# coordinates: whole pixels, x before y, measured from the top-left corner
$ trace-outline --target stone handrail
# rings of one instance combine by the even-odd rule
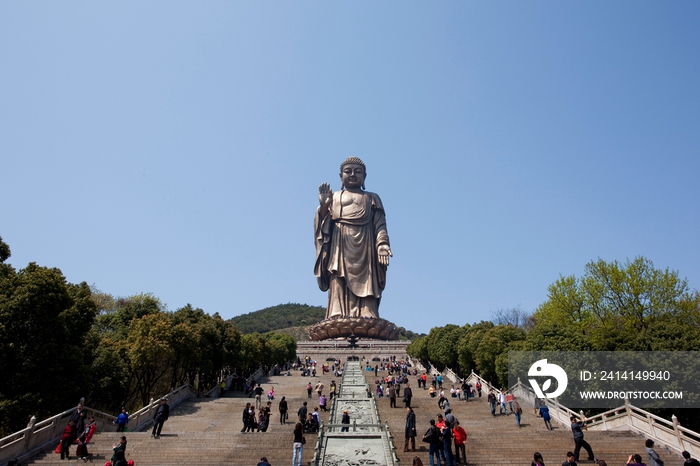
[[[434,365],[429,361],[428,362],[428,369],[426,369],[427,374],[432,376],[433,375],[442,375],[442,373],[436,369]]]
[[[622,407],[618,408],[586,418],[588,430],[611,430],[621,425],[646,437],[653,438],[655,442],[666,446],[680,453],[685,450],[690,452],[692,456],[700,456],[700,434],[683,427],[675,420],[669,421],[632,405],[628,402]]]
[[[202,396],[209,398],[217,398],[221,396],[222,391],[221,382],[214,387]],[[224,384],[224,389],[229,390],[234,376],[236,376],[235,374],[231,374],[222,381]]]
[[[578,413],[560,404],[556,398],[543,400],[550,411],[551,418],[566,427],[570,426],[570,417],[574,415],[578,418],[585,419],[588,430],[630,430],[653,440],[657,443],[667,447],[679,453],[685,450],[690,452],[692,456],[700,456],[700,434],[681,426],[675,418],[669,421],[630,404],[626,399],[625,405],[590,417],[585,417],[582,411]],[[534,407],[535,395],[534,390],[519,381],[508,390],[522,401],[527,401]],[[478,381],[482,384],[482,389],[488,391],[492,390],[498,394],[502,392],[472,371],[466,379],[468,383]],[[441,374],[454,381],[461,380],[457,374],[447,367]],[[431,373],[439,373],[430,362],[431,368]]]
[[[501,395],[501,390],[495,387],[487,381],[473,371],[472,370],[470,374],[466,379],[467,383],[472,383],[474,386],[477,381],[481,384],[482,388],[482,392],[488,393],[492,391],[497,395]]]
[[[614,430],[629,430],[651,439],[656,443],[667,447],[679,453],[685,450],[690,452],[692,456],[700,456],[700,434],[681,426],[675,418],[669,421],[632,405],[626,399],[624,405],[589,417],[584,416],[582,411],[578,413],[560,404],[556,398],[543,400],[550,410],[551,417],[566,427],[570,426],[570,417],[575,416],[586,421],[586,429],[603,431]],[[516,397],[534,404],[535,394],[532,388],[518,381],[510,390]]]
[[[568,428],[570,425],[570,417],[572,416],[581,417],[581,414],[574,411],[560,404],[557,399],[545,399],[543,401],[549,409],[550,415],[553,421],[555,421]],[[536,396],[533,390],[529,387],[519,382],[509,390],[521,401],[525,401],[534,407],[535,400]]]
[[[423,364],[417,359],[409,356],[408,359],[412,366],[416,368],[419,372],[427,372],[427,370]]]
[[[0,439],[0,466],[13,459],[17,459],[22,463],[39,453],[44,448],[58,444],[69,418],[77,407],[74,407],[45,420],[38,422],[34,416],[26,428]],[[129,425],[131,431],[138,431],[143,429],[152,422],[153,415],[159,403],[158,401],[152,401],[147,406],[130,415]],[[116,427],[111,423],[117,418],[110,414],[85,406],[85,411],[94,416],[99,431],[116,431]],[[185,384],[165,395],[171,407],[177,406],[184,400],[195,395],[189,385]]]
[[[281,374],[281,368],[279,364],[275,364],[268,372],[267,375],[270,376],[274,376],[279,374],[280,372]]]
[[[454,383],[461,383],[462,379],[454,372],[449,368],[446,368],[444,372],[445,377],[450,379]]]
[[[478,380],[482,386],[482,390],[486,392],[493,391],[497,394],[501,394],[501,390],[495,387],[477,374],[472,370],[469,376],[465,380],[469,383],[473,384]],[[461,383],[463,379],[459,375],[449,368],[446,367],[442,372],[438,371],[433,364],[428,361],[430,368],[430,375],[437,375],[439,374],[451,380],[455,383]]]
[[[265,375],[265,372],[262,366],[263,365],[261,365],[254,374],[249,377],[246,379],[246,383],[250,385],[251,382],[255,382],[259,379]]]

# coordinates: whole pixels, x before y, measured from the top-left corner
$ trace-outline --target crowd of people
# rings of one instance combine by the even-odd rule
[[[416,452],[416,439],[419,429],[411,402],[413,395],[409,380],[410,375],[417,376],[418,386],[429,392],[430,398],[436,398],[441,413],[429,421],[429,426],[421,438],[422,442],[428,443],[429,466],[454,466],[467,464],[466,452],[467,432],[453,413],[452,403],[463,401],[482,396],[482,385],[478,381],[473,385],[464,381],[447,389],[441,374],[429,375],[415,371],[404,359],[388,358],[373,367],[368,362],[365,366],[376,373],[375,387],[373,391],[368,390],[368,396],[376,396],[377,401],[387,396],[390,408],[397,408],[397,398],[401,399],[405,409],[404,452]],[[315,384],[311,382],[304,384],[309,400],[315,394],[319,405],[310,409],[308,400],[298,409],[293,431],[293,466],[301,466],[305,434],[317,433],[321,423],[320,412],[325,412],[336,395],[337,385],[335,380],[331,380],[327,395],[325,384],[319,379]],[[70,445],[77,443],[77,458],[85,460],[90,458],[86,447],[96,429],[94,417],[88,416],[81,402],[71,415],[56,451],[64,459],[70,458]],[[254,403],[248,402],[243,411],[241,432],[266,432],[270,424],[273,402],[276,398],[274,386],[265,391],[261,384],[249,386],[250,396],[255,396]],[[562,466],[576,466],[580,460],[580,451],[585,449],[588,461],[607,466],[604,460],[597,459],[590,444],[583,438],[587,420],[571,416],[570,423],[574,446],[573,450],[566,453]],[[490,389],[487,396],[488,407],[492,416],[514,416],[518,428],[522,427],[521,420],[523,410],[518,399],[506,390],[497,391]],[[656,451],[654,441],[649,439],[645,442],[646,464],[639,453],[630,454],[625,466],[663,466],[664,462]],[[152,437],[158,438],[169,415],[169,407],[166,399],[161,399],[153,418]],[[127,440],[124,435],[113,447],[112,466],[127,466],[125,455]],[[306,377],[315,375],[317,362],[306,356],[290,366]],[[546,429],[553,430],[549,409],[544,400],[536,400],[532,413],[543,419]],[[280,426],[288,423],[290,407],[285,396],[280,397],[278,404]],[[128,432],[129,414],[124,407],[114,421],[118,432]],[[322,364],[324,373],[342,374],[345,366],[339,359]],[[342,433],[350,429],[351,415],[346,408],[341,415]],[[700,466],[700,462],[684,451],[684,466]],[[542,453],[535,452],[530,466],[545,466]],[[413,466],[423,466],[420,457],[414,457]],[[264,456],[258,466],[271,466]],[[379,371],[386,372],[379,378]],[[263,402],[265,393],[268,399]]]
[[[97,426],[94,417],[89,415],[85,409],[82,403],[79,403],[69,419],[60,438],[59,444],[55,451],[56,453],[60,453],[61,460],[70,458],[70,446],[77,443],[76,452],[76,456],[80,459],[87,460],[89,457],[87,446],[96,430]]]
[[[88,445],[97,429],[97,425],[94,416],[88,415],[82,402],[77,405],[76,410],[72,413],[60,438],[59,444],[55,451],[61,455],[61,460],[70,460],[70,447],[76,443],[76,458],[85,461],[92,460],[92,456],[88,451]],[[169,415],[169,406],[163,397],[154,411],[152,437],[156,438],[160,436],[163,426]],[[112,466],[124,466],[133,465],[133,461],[126,461],[125,454],[127,442],[126,436],[121,436],[119,442],[112,447],[113,455],[108,463]],[[116,431],[122,433],[128,431],[129,413],[124,406],[112,423],[116,427]]]

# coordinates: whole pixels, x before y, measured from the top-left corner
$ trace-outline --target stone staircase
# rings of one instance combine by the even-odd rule
[[[527,465],[532,461],[534,451],[542,454],[546,464],[554,465],[561,464],[566,458],[566,452],[575,449],[570,427],[555,424],[552,431],[547,430],[542,419],[534,414],[532,406],[522,405],[523,412],[521,422],[522,428],[518,429],[513,415],[491,415],[485,393],[482,398],[472,398],[467,402],[449,398],[452,411],[467,433],[466,454],[469,465]],[[377,400],[381,422],[389,422],[400,462],[405,465],[411,465],[414,456],[418,456],[425,466],[429,465],[428,444],[421,441],[422,434],[429,428],[429,419],[436,419],[438,413],[444,413],[437,405],[437,398],[430,398],[426,389],[418,389],[415,375],[408,378],[414,395],[411,404],[416,416],[417,433],[416,452],[403,452],[404,431],[406,410],[400,396],[396,399],[398,408],[391,408],[388,396]],[[628,431],[602,432],[587,431],[584,438],[591,446],[597,458],[604,459],[608,465],[625,465],[630,454],[639,453],[646,463],[644,438]],[[660,448],[655,448],[667,466],[681,466],[684,460],[676,453]],[[374,372],[366,372],[366,378],[370,385],[376,389]],[[587,453],[582,449],[581,459],[587,458]],[[452,384],[445,384],[447,393]],[[386,376],[386,372],[380,372],[379,376]],[[581,464],[594,464],[585,462]]]
[[[272,404],[272,414],[267,432],[254,432],[242,433],[242,412],[247,402],[254,403],[254,397],[248,397],[239,392],[227,392],[224,397],[215,399],[202,398],[188,400],[172,410],[159,439],[152,438],[149,432],[126,432],[127,441],[126,458],[134,461],[136,466],[147,465],[185,465],[189,466],[228,465],[255,466],[264,455],[273,466],[290,464],[292,457],[293,429],[298,410],[307,400],[310,414],[318,404],[318,398],[314,391],[311,399],[307,398],[306,384],[310,381],[314,386],[320,379],[325,385],[324,393],[328,395],[330,381],[336,379],[331,376],[301,377],[299,371],[292,371],[292,376],[277,376],[265,377],[259,380],[264,390],[263,405],[267,402],[266,392],[274,385],[276,394]],[[112,457],[112,447],[122,434],[114,432],[97,432],[88,447],[92,459],[88,461],[77,460],[75,454],[76,446],[71,446],[71,460],[62,462],[59,455],[48,449],[27,464],[47,466],[63,466],[87,464],[102,465]],[[316,440],[316,434],[306,434],[307,441],[303,454],[305,465],[311,461]],[[290,408],[288,424],[281,426],[278,405],[284,395]],[[329,414],[319,411],[323,422],[327,422]]]
[[[264,433],[241,433],[241,414],[246,402],[255,402],[238,391],[217,399],[192,399],[173,409],[159,439],[151,438],[150,432],[128,432],[126,456],[137,465],[170,465],[205,466],[213,465],[255,466],[263,455],[275,466],[290,465],[292,456],[293,426],[297,419],[296,413],[303,401],[309,401],[310,413],[318,404],[315,392],[312,399],[307,398],[306,385],[310,380],[313,386],[319,379],[324,383],[326,395],[333,376],[302,377],[294,370],[291,377],[279,376],[260,379],[265,392],[273,385],[276,392],[269,429]],[[485,396],[467,402],[450,399],[453,412],[467,432],[466,454],[470,465],[494,465],[529,464],[535,451],[542,453],[546,463],[552,465],[561,464],[567,451],[573,450],[572,434],[569,427],[555,424],[553,431],[547,431],[542,420],[534,415],[532,407],[523,405],[522,430],[516,427],[514,416],[491,416]],[[431,399],[426,391],[417,388],[416,377],[409,377],[414,394],[412,405],[416,414],[418,436],[416,440],[417,453],[403,453],[404,427],[406,412],[399,396],[397,402],[398,408],[390,408],[387,396],[376,400],[381,423],[388,421],[400,461],[405,465],[410,465],[414,456],[419,456],[425,466],[429,465],[427,444],[419,439],[439,412],[436,399]],[[624,431],[609,432],[590,431],[584,434],[598,458],[606,459],[608,465],[624,465],[630,453],[639,453],[646,462],[643,437]],[[87,463],[75,458],[75,445],[71,449],[70,461],[61,461],[59,455],[49,448],[27,464],[47,466],[64,466],[82,464],[102,465],[111,458],[113,445],[121,435],[114,432],[98,432],[88,446],[92,457]],[[658,452],[668,466],[680,466],[683,462],[678,454],[657,447]],[[278,403],[283,395],[289,403],[289,423],[280,426]],[[304,464],[310,464],[317,436],[308,434],[303,454]],[[371,387],[375,387],[374,372],[366,372],[365,376]],[[328,423],[328,413],[321,413],[322,422]]]

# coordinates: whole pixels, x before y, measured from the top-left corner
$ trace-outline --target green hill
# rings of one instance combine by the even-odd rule
[[[303,327],[315,324],[325,318],[325,308],[320,306],[310,306],[305,304],[291,303],[278,305],[235,317],[229,320],[243,333],[265,333],[270,331],[292,327]]]
[[[264,333],[272,331],[289,334],[299,341],[307,341],[307,328],[319,322],[325,318],[325,308],[320,306],[311,306],[304,304],[289,303],[278,305],[235,317],[229,320],[244,334],[257,332]],[[416,333],[399,326],[399,340],[413,340],[426,335]]]

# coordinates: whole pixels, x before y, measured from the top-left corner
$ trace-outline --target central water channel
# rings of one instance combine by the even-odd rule
[[[348,361],[336,396],[332,402],[329,424],[321,426],[312,465],[320,466],[397,466],[398,462],[393,443],[387,424],[381,424],[374,398],[368,395],[369,387],[359,361]],[[343,410],[347,410],[350,417],[350,424],[341,424]],[[342,432],[343,427],[347,428],[347,432]]]

